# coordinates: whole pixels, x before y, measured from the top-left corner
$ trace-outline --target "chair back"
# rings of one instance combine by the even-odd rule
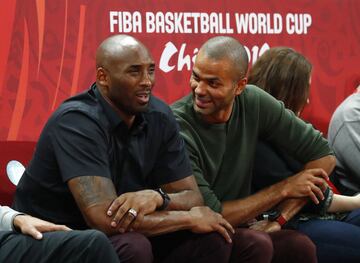
[[[20,166],[26,166],[31,159],[37,142],[21,141],[0,141],[0,204],[10,206],[12,203],[16,188],[16,185],[22,174],[23,169],[25,169]],[[9,175],[11,178],[10,180]]]

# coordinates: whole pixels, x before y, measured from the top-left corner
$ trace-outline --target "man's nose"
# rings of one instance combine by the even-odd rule
[[[143,74],[142,79],[140,84],[143,86],[149,87],[153,84],[154,78],[153,74],[150,73],[146,71]]]
[[[198,95],[205,95],[206,93],[207,85],[202,81],[198,81],[200,82],[197,82],[195,87],[194,92]]]

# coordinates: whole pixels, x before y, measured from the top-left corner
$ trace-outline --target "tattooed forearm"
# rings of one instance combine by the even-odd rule
[[[117,197],[112,181],[108,178],[96,176],[82,176],[73,179],[69,181],[69,185],[74,196],[77,202],[80,209],[85,209],[104,202],[115,199]]]

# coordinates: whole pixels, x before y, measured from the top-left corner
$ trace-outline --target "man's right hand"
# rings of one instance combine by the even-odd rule
[[[304,170],[284,180],[285,185],[282,191],[282,195],[286,198],[294,198],[309,197],[315,204],[319,204],[319,200],[324,200],[324,195],[323,193],[326,189],[328,187],[327,182],[329,180],[328,176],[324,170],[319,168],[320,169],[310,169]]]
[[[117,198],[113,201],[107,212],[107,215],[112,217],[111,227],[118,228],[120,232],[128,231],[131,225],[135,228],[140,225],[145,215],[152,213],[162,204],[163,200],[159,193],[153,190],[143,190],[135,192],[130,192],[122,194]],[[131,213],[133,210],[136,214]]]
[[[227,242],[231,243],[232,241],[228,232],[234,233],[235,232],[231,224],[226,221],[222,216],[222,215],[213,211],[208,207],[203,206],[201,207],[194,207],[189,211],[191,219],[193,225],[190,230],[195,233],[207,233],[215,231],[221,234],[225,238]]]

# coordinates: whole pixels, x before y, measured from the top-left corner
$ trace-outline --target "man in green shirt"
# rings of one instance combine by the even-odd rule
[[[277,231],[308,202],[309,198],[317,203],[324,198],[323,191],[326,187],[327,175],[334,168],[335,160],[326,140],[310,125],[303,122],[272,97],[255,86],[247,85],[248,58],[244,47],[236,40],[230,37],[216,37],[207,41],[199,51],[194,65],[190,82],[192,93],[173,104],[172,108],[181,128],[181,133],[185,141],[195,175],[206,205],[220,213],[235,227],[241,226],[265,211],[277,207],[277,214],[270,220],[255,224],[252,228],[272,233],[268,235],[264,233],[264,238],[271,239],[274,250],[273,261],[291,259],[291,262],[314,262],[309,247],[304,248],[310,241],[299,233],[287,230]],[[253,195],[250,195],[253,159],[257,142],[259,138],[270,142],[282,148],[305,164],[303,171],[281,182],[271,186]],[[236,241],[242,235],[238,232],[233,239],[236,250]]]

